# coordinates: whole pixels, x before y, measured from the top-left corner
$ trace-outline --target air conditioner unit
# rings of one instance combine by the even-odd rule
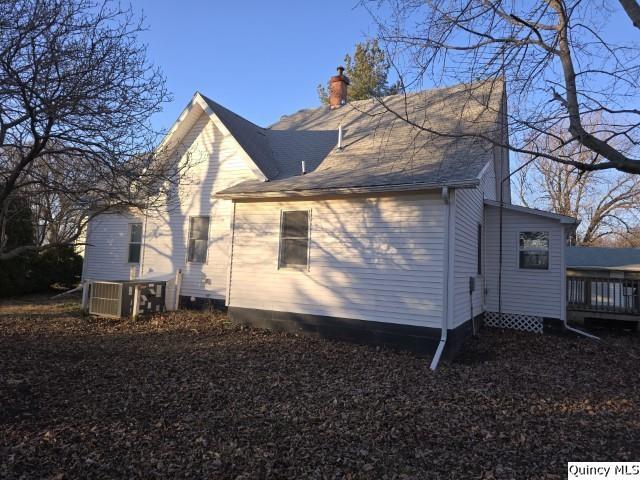
[[[89,314],[113,318],[118,318],[130,316],[133,310],[135,289],[137,285],[140,296],[138,313],[162,312],[166,310],[167,285],[165,281],[150,281],[131,280],[127,281],[92,281],[89,285]]]
[[[113,282],[95,281],[90,283],[89,313],[96,315],[114,318],[119,318],[123,316],[123,288],[124,286],[122,282]]]

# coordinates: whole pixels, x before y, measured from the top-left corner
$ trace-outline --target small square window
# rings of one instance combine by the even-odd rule
[[[308,266],[309,232],[309,211],[283,211],[282,216],[280,238],[281,236],[280,249],[280,256],[279,267],[287,267]]]
[[[519,267],[522,269],[537,269],[548,270],[549,264],[549,237],[548,232],[521,232],[519,240]]]
[[[208,243],[209,217],[190,217],[190,221],[188,245],[188,251],[187,260],[191,263],[205,263],[207,257]]]

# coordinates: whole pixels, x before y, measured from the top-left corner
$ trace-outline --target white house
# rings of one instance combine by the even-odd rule
[[[227,304],[231,321],[265,327],[307,331],[330,337],[403,346],[421,352],[454,352],[472,329],[472,319],[484,317],[486,322],[541,331],[546,322],[565,322],[564,254],[566,239],[577,223],[571,218],[512,205],[510,201],[508,152],[488,141],[506,139],[506,98],[501,81],[489,81],[373,100],[346,102],[347,79],[341,73],[332,79],[331,106],[300,111],[267,128],[258,127],[197,92],[164,141],[175,148],[177,161],[196,160],[189,181],[181,186],[162,214],[101,215],[90,223],[84,273],[86,280],[117,280],[183,272],[182,305],[204,300]]]

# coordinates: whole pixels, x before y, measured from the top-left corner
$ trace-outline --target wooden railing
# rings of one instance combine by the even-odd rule
[[[640,279],[597,278],[589,277],[576,277],[568,276],[567,281],[567,309],[572,310],[602,312],[610,312],[632,314],[640,314]]]

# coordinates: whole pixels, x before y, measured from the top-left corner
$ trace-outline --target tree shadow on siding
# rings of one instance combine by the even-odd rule
[[[272,205],[262,223],[246,221],[241,213],[237,218],[232,273],[231,304],[274,310],[329,316],[438,327],[442,310],[442,210],[439,201],[424,202],[425,197],[403,196],[396,204],[391,197],[372,197],[346,200],[296,201],[276,204],[262,203],[255,205]],[[307,269],[278,269],[278,258],[280,209],[311,209],[311,223],[309,265]],[[262,254],[244,254],[253,250]]]
[[[184,275],[182,284],[191,287],[198,285],[201,289],[205,287],[205,275],[203,271],[207,263],[188,263],[188,258],[189,216],[208,216],[213,222],[212,207],[213,184],[216,178],[216,165],[219,155],[216,155],[219,142],[215,136],[220,135],[220,131],[211,128],[208,116],[203,112],[190,130],[187,137],[176,148],[174,155],[177,161],[187,163],[189,171],[172,190],[168,198],[166,207],[163,211],[150,213],[155,216],[149,219],[150,228],[147,235],[145,250],[151,253],[151,258],[147,258],[144,266],[146,274],[161,270],[161,273],[174,273],[181,268]],[[209,236],[208,249],[223,238]]]

